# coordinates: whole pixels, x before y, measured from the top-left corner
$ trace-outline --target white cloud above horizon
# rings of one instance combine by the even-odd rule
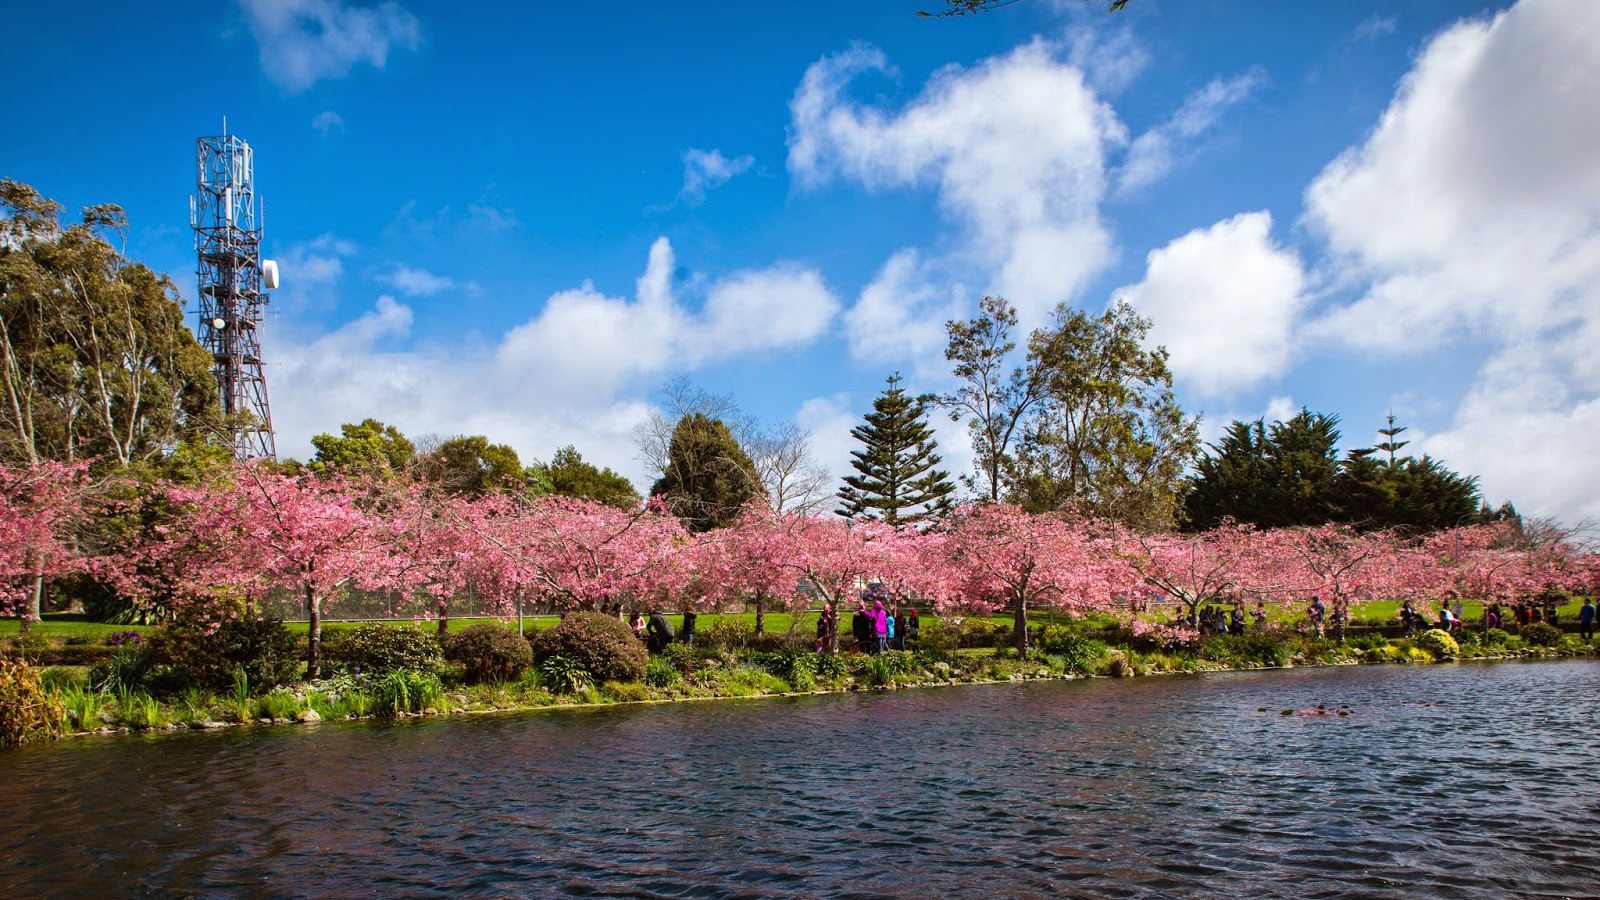
[[[358,6],[338,0],[237,0],[259,47],[260,64],[269,78],[291,93],[300,93],[321,80],[344,77],[357,65],[363,63],[382,70],[392,49],[417,50],[421,40],[420,24],[416,17],[396,2],[384,2],[374,6]]]
[[[1437,429],[1416,448],[1477,476],[1492,503],[1507,497],[1536,514],[1600,518],[1600,474],[1591,445],[1600,428],[1600,368],[1592,348],[1600,337],[1600,155],[1600,118],[1593,111],[1600,84],[1600,6],[1583,0],[1526,0],[1498,16],[1464,20],[1435,36],[1421,52],[1371,136],[1333,161],[1307,189],[1305,224],[1329,246],[1325,277],[1355,292],[1354,301],[1328,308],[1301,337],[1397,358],[1473,340],[1493,347],[1448,428]]]

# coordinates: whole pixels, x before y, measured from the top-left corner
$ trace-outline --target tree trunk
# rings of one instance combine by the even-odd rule
[[[44,577],[41,573],[34,576],[29,593],[28,605],[20,621],[20,634],[31,634],[32,625],[42,621],[42,601],[44,586]]]
[[[1015,644],[1020,659],[1027,659],[1029,650],[1028,639],[1028,627],[1025,595],[1019,593],[1016,599],[1015,619],[1014,620]]]
[[[438,632],[441,638],[448,634],[448,610],[447,601],[441,598],[439,602]]]
[[[756,636],[760,636],[764,634],[764,593],[757,591],[754,597],[755,609],[756,616],[754,632]]]
[[[308,658],[307,681],[316,681],[320,676],[321,641],[320,636],[321,624],[320,607],[313,588],[308,585],[305,589],[306,606],[308,618]]]

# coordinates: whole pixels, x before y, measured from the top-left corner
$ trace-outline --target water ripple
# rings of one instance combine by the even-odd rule
[[[1592,895],[1600,870],[1589,831],[1600,810],[1590,791],[1600,666],[1564,663],[1358,668],[962,688],[734,703],[586,710],[464,720],[325,724],[319,727],[87,740],[7,752],[12,784],[0,817],[0,896],[500,897],[1149,897],[1158,896],[1387,897],[1402,893],[1475,897]]]

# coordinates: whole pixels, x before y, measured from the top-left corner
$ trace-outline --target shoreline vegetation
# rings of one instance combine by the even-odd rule
[[[1162,646],[1106,622],[1030,616],[1037,652],[1024,660],[1009,646],[1011,618],[926,619],[917,647],[880,653],[816,653],[806,615],[766,619],[786,629],[755,633],[750,615],[705,616],[693,645],[677,642],[649,655],[625,625],[608,616],[578,614],[600,629],[577,633],[582,645],[562,645],[550,620],[527,619],[531,645],[502,620],[454,621],[443,639],[431,623],[370,623],[328,628],[328,649],[336,673],[314,681],[303,680],[304,630],[266,619],[277,646],[258,627],[245,641],[257,659],[225,668],[211,660],[211,676],[174,678],[175,647],[202,657],[218,648],[187,644],[169,628],[101,625],[70,616],[48,616],[31,637],[0,631],[0,729],[6,745],[54,738],[350,720],[482,714],[625,704],[756,698],[1090,677],[1130,677],[1327,666],[1567,658],[1600,655],[1600,642],[1546,625],[1420,631],[1407,636],[1393,626],[1356,625],[1341,641],[1311,633],[1304,622],[1282,618],[1241,634],[1211,635],[1184,646]],[[43,663],[75,658],[93,665]]]

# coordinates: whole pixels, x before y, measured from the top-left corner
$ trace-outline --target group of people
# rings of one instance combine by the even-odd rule
[[[852,617],[852,640],[859,651],[873,655],[892,649],[901,650],[914,649],[920,633],[920,620],[918,611],[912,607],[900,608],[888,594],[875,586],[861,592],[859,604]],[[837,627],[837,616],[825,605],[824,612],[818,624],[817,651],[822,653],[831,642]]]
[[[1192,615],[1187,613],[1182,604],[1177,605],[1174,623],[1199,630],[1202,636],[1241,634],[1247,631],[1247,616],[1243,601],[1236,599],[1231,606],[1209,605],[1199,609]],[[1258,602],[1254,611],[1249,615],[1258,630],[1264,628],[1267,622],[1267,613],[1264,602]]]
[[[692,646],[695,633],[697,615],[693,610],[686,608],[683,613],[681,630],[675,630],[669,619],[658,610],[653,610],[647,619],[641,612],[636,612],[630,624],[635,637],[644,642],[649,652],[653,654],[659,653],[676,640]]]

